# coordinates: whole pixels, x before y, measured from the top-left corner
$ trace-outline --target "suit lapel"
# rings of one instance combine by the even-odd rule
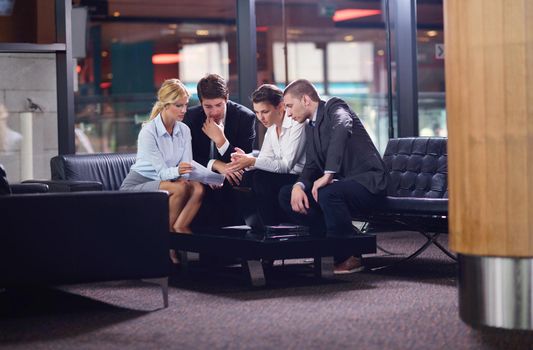
[[[197,129],[198,133],[199,140],[201,143],[201,149],[202,155],[203,153],[206,158],[209,158],[210,150],[210,140],[209,138],[202,130],[203,125],[207,119],[206,115],[202,108],[201,113],[201,118],[199,118],[199,125]]]
[[[230,101],[227,102],[226,114],[224,124],[224,133],[226,137],[230,143],[231,145],[231,140],[233,140],[233,131],[235,127],[236,120],[233,117],[234,114],[236,114]]]
[[[318,160],[321,167],[325,164],[325,158],[322,152],[322,144],[321,135],[319,131],[324,121],[325,105],[325,101],[320,101],[317,112],[317,116],[313,130],[313,143],[315,152],[317,156],[317,160]]]

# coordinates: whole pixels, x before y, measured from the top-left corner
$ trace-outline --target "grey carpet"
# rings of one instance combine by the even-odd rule
[[[163,310],[161,294],[157,287],[140,281],[126,281],[26,290],[8,290],[0,293],[0,348],[20,349],[243,349],[470,349],[533,349],[533,332],[470,328],[459,319],[456,283],[456,264],[435,248],[431,248],[418,258],[394,269],[348,275],[329,280],[315,279],[311,266],[301,261],[292,261],[283,266],[276,266],[267,275],[267,288],[251,288],[238,268],[207,268],[193,267],[189,276],[175,275],[171,280],[169,308]],[[383,247],[398,252],[413,252],[423,239],[412,233],[388,233],[379,235],[378,241]],[[389,256],[373,256],[366,259],[367,265],[374,266],[389,263],[397,258]],[[440,242],[447,244],[445,235]]]

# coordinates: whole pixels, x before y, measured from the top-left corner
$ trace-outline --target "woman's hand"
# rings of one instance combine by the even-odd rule
[[[178,168],[178,172],[180,176],[186,174],[191,173],[194,168],[190,163],[186,162],[180,162],[177,168]]]
[[[231,153],[231,161],[233,161],[234,157],[237,157],[241,155],[243,155],[246,153],[243,150],[238,147],[235,147],[234,150],[236,152]]]
[[[251,167],[255,165],[255,162],[256,158],[251,155],[249,155],[242,153],[238,153],[236,152],[231,154],[231,161],[227,166],[227,171],[233,172],[236,171],[244,169],[248,167]]]

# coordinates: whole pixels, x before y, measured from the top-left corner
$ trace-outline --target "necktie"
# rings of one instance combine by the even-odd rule
[[[210,143],[210,151],[209,155],[210,159],[215,159],[215,146],[214,141],[211,140]]]

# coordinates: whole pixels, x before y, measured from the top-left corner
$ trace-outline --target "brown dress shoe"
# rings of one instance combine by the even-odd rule
[[[353,257],[355,256],[351,256],[344,261],[340,263],[335,265],[334,270],[334,274],[348,274],[362,271],[366,268],[362,264],[361,258]]]

